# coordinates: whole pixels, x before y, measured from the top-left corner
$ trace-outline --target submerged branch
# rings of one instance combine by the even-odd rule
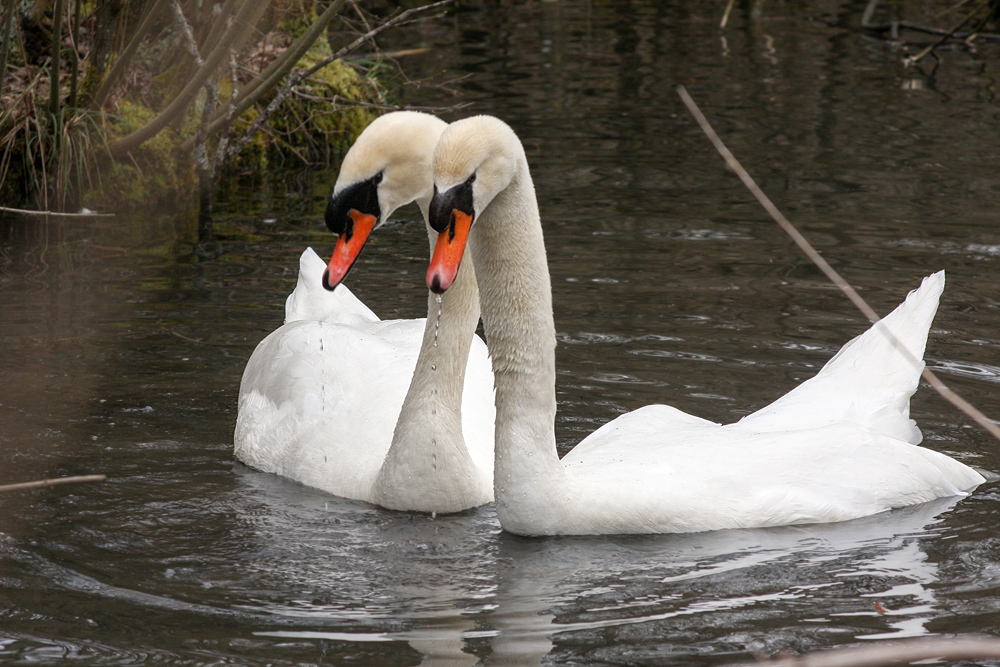
[[[729,166],[763,207],[808,257],[850,300],[870,321],[877,323],[881,318],[851,285],[830,265],[766,195],[721,140],[697,105],[683,86],[678,86],[677,90],[684,103],[710,141]],[[882,332],[911,364],[922,369],[922,376],[944,399],[951,403],[1000,441],[1000,426],[990,420],[980,411],[952,390],[921,362],[913,356],[887,328],[881,327]]]
[[[894,40],[900,39],[899,34],[901,29],[938,36],[942,38],[924,49],[918,55],[910,57],[904,59],[904,64],[910,65],[914,64],[933,51],[950,39],[965,41],[978,39],[989,42],[1000,42],[1000,35],[992,33],[982,33],[977,30],[970,32],[960,32],[961,28],[974,18],[981,9],[986,8],[987,14],[983,24],[989,19],[989,3],[981,0],[962,21],[950,30],[924,25],[903,20],[894,20],[885,24],[879,24],[873,23],[873,18],[881,0],[869,0],[860,20],[861,29],[876,33],[888,33],[889,37]],[[955,11],[972,0],[960,0],[960,2],[946,11]]]

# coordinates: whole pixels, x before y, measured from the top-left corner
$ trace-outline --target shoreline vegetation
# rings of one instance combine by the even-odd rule
[[[374,47],[374,55],[345,62],[345,58],[386,30],[434,13],[450,1],[425,3],[380,19],[364,13],[355,3],[337,0],[2,0],[0,71],[4,73],[0,95],[0,202],[11,208],[58,212],[119,210],[159,203],[196,201],[202,218],[210,217],[212,186],[221,173],[259,172],[269,166],[329,164],[388,103],[386,81],[392,73],[387,59]]]

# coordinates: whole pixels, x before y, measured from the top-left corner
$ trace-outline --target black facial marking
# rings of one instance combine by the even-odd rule
[[[322,284],[324,288],[328,291],[332,291],[337,287],[330,284],[330,272],[328,267],[324,272],[322,276]]]
[[[353,220],[350,215],[350,210],[356,210],[361,213],[374,216],[377,221],[381,221],[381,214],[378,197],[378,185],[383,181],[383,172],[379,172],[369,179],[350,185],[329,199],[325,214],[325,221],[328,228],[332,232],[339,235],[344,234],[348,241],[353,233]]]
[[[475,180],[475,172],[467,180],[444,193],[440,193],[435,186],[434,194],[432,198],[429,210],[429,224],[438,234],[450,228],[450,235],[449,240],[454,237],[455,232],[453,211],[457,209],[474,218],[473,189],[472,185]]]

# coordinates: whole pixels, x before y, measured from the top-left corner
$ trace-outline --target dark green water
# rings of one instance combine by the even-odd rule
[[[217,203],[217,254],[195,254],[196,226],[189,218],[152,209],[116,219],[81,221],[0,220],[0,482],[100,472],[107,483],[0,495],[0,662],[7,664],[276,664],[385,665],[448,664],[720,665],[786,651],[797,652],[921,634],[996,633],[1000,622],[1000,494],[989,484],[969,496],[836,525],[674,536],[529,540],[501,534],[491,508],[431,520],[344,501],[235,464],[231,452],[239,376],[256,343],[279,324],[304,246],[328,255],[333,242],[320,221],[336,173],[279,174],[264,182],[226,182]],[[988,415],[1000,417],[1000,115],[997,48],[943,52],[940,64],[904,69],[899,49],[856,30],[864,2],[826,2],[807,9],[765,2],[760,17],[738,5],[726,31],[717,28],[722,3],[648,2],[467,3],[447,17],[385,38],[385,48],[432,47],[402,63],[412,77],[459,77],[458,97],[432,90],[403,93],[412,105],[473,104],[445,118],[488,112],[508,120],[526,145],[545,226],[559,336],[557,436],[563,451],[616,414],[660,401],[717,421],[729,421],[765,405],[814,371],[866,323],[794,247],[731,175],[684,110],[673,86],[685,85],[772,199],[880,312],[887,312],[929,272],[946,269],[949,281],[928,346],[927,364]],[[352,289],[383,318],[422,316],[426,237],[413,209],[376,235],[349,281]],[[911,409],[930,447],[1000,472],[1000,446],[923,386]]]

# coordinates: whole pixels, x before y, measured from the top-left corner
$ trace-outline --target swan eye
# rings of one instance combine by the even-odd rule
[[[474,171],[466,181],[466,184],[471,186],[475,181],[476,179],[476,174]]]
[[[376,175],[372,177],[371,182],[374,186],[378,186],[383,180],[384,176],[384,172],[380,171]]]

